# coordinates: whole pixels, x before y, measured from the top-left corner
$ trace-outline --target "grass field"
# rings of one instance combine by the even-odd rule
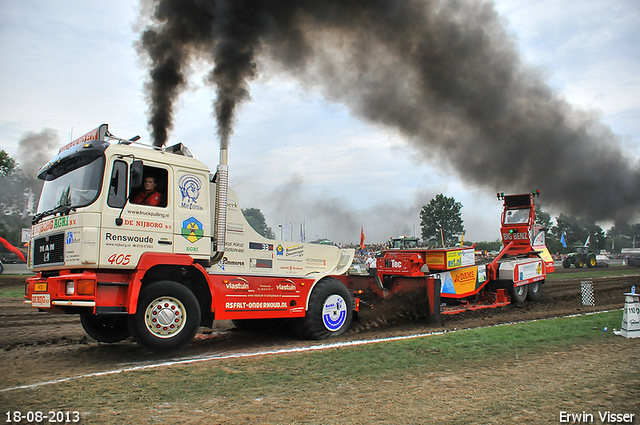
[[[0,297],[5,298],[23,298],[25,292],[24,287],[19,287],[21,288],[0,288]]]
[[[81,378],[31,389],[19,389],[0,393],[1,410],[78,410],[84,423],[377,423],[547,423],[562,410],[607,410],[617,413],[638,413],[640,341],[614,336],[611,330],[621,326],[622,310],[594,315],[532,322],[453,332],[413,339],[295,354],[259,356],[241,359],[212,360],[186,365],[166,366],[97,377]],[[599,330],[592,329],[595,321]]]

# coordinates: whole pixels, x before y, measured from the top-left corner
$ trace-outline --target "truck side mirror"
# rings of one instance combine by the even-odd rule
[[[143,162],[140,160],[134,160],[131,165],[130,170],[130,185],[133,189],[141,186],[143,181]]]

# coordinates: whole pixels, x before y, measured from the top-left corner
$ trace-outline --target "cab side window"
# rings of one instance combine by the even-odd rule
[[[143,183],[141,187],[133,189],[131,199],[131,203],[141,205],[161,207],[167,207],[167,187],[168,175],[167,170],[155,167],[148,166],[144,165]]]
[[[117,160],[114,163],[110,180],[108,198],[107,203],[109,207],[116,208],[123,208],[125,204],[127,196],[127,180],[128,176],[127,169],[128,168],[126,162]]]

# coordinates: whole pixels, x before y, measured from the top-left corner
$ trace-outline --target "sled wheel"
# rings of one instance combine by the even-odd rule
[[[563,267],[566,268],[570,268],[571,264],[568,258],[565,258],[562,263]]]
[[[512,298],[512,300],[519,304],[524,302],[526,299],[528,292],[528,285],[515,286],[515,285],[510,288],[510,294]]]
[[[170,281],[159,281],[143,288],[140,294],[136,314],[130,316],[128,324],[132,336],[140,345],[152,351],[166,352],[178,349],[189,343],[195,335],[200,325],[201,313],[197,299],[189,289],[178,283]]]
[[[574,263],[575,267],[578,268],[582,268],[584,265],[584,260],[583,262],[582,258],[577,258]]]
[[[292,331],[297,338],[306,339],[322,339],[343,334],[350,326],[353,315],[353,303],[351,295],[345,286],[338,280],[334,278],[325,278],[317,283],[310,296],[308,309],[305,317],[292,322]]]
[[[539,299],[541,295],[542,287],[542,283],[540,282],[533,282],[529,284],[528,283],[527,299],[531,301],[534,301]]]
[[[587,257],[587,267],[591,268],[596,266],[597,262],[595,255],[592,254]]]
[[[111,315],[99,316],[92,314],[81,314],[80,318],[82,326],[86,333],[92,338],[99,342],[112,343],[119,342],[129,337],[130,333],[127,324],[127,316],[117,316]]]

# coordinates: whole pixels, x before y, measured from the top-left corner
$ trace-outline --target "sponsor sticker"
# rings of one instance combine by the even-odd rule
[[[76,232],[70,231],[66,233],[66,244],[68,245],[75,244],[81,242],[80,239],[81,238],[77,238],[74,236],[80,232]]]
[[[182,224],[181,233],[183,237],[192,243],[196,242],[204,236],[203,224],[199,220],[192,216],[187,219],[183,220]]]
[[[327,330],[334,332],[339,330],[345,323],[347,315],[347,307],[343,298],[336,294],[332,294],[326,300],[323,307],[323,322]]]
[[[271,269],[273,260],[269,259],[261,259],[251,258],[249,264],[250,268],[269,269]]]
[[[71,224],[75,224],[75,220],[70,220],[68,216],[62,216],[43,222],[37,224],[32,227],[32,236],[36,236],[47,231],[68,226]]]
[[[266,251],[273,251],[273,244],[263,243],[249,242],[249,249],[255,250]]]
[[[285,251],[285,256],[290,257],[300,257],[304,255],[304,246],[302,245],[297,245],[295,246],[287,247]]]
[[[202,184],[201,180],[198,176],[191,174],[184,174],[179,178],[178,184],[182,198],[181,207],[193,210],[203,210],[202,206],[198,205],[198,201]]]

